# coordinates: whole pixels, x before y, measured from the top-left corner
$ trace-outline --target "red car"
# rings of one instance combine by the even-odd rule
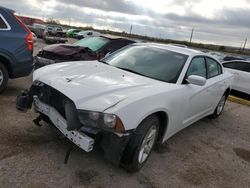
[[[118,38],[106,37],[102,36],[100,37],[96,37],[86,38],[82,39],[71,45],[67,44],[56,44],[47,46],[41,50],[39,51],[38,55],[34,57],[34,61],[35,69],[42,67],[46,65],[62,62],[69,61],[92,60],[97,60],[103,58],[107,53],[111,53],[121,48],[130,44],[135,43],[134,41],[122,38]]]

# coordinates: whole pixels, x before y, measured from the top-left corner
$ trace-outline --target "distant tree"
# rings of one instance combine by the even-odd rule
[[[221,51],[225,51],[225,46],[220,46],[219,49]]]

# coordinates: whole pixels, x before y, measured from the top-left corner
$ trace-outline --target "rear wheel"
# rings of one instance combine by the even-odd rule
[[[155,117],[154,115],[147,118],[141,123],[133,134],[127,146],[123,155],[122,164],[123,167],[130,172],[135,172],[139,170],[145,163],[149,157],[156,142],[159,128],[159,120],[156,115]]]
[[[227,98],[228,97],[224,94],[220,100],[213,114],[212,113],[212,118],[217,118],[222,114]]]
[[[0,62],[0,93],[4,91],[6,89],[9,77],[8,72],[5,66]]]

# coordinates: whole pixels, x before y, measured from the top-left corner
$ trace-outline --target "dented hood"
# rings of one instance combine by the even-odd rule
[[[56,89],[65,95],[73,101],[78,109],[92,110],[99,111],[103,111],[108,108],[115,105],[134,94],[142,93],[149,87],[159,84],[159,81],[154,80],[113,67],[109,65],[104,64],[97,61],[91,61],[85,62],[79,61],[77,62],[73,62],[61,63],[47,66],[38,70],[34,72],[33,79],[38,80]]]
[[[80,53],[84,52],[88,52],[87,51],[85,47],[76,46],[72,45],[60,44],[52,44],[54,45],[49,45],[44,48],[43,47],[43,51],[49,52],[54,54],[57,55],[64,56],[68,56],[76,54],[82,52]]]

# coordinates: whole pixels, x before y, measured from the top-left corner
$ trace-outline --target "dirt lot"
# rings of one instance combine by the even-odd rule
[[[32,111],[24,114],[16,112],[15,107],[15,98],[19,91],[30,86],[31,82],[31,77],[14,80],[11,80],[8,88],[0,97],[0,187],[94,187],[196,187],[250,187],[250,107],[229,102],[227,102],[225,110],[222,116],[218,120],[213,120],[206,118],[187,128],[171,138],[166,144],[153,153],[145,166],[140,172],[133,174],[129,174],[122,169],[114,166],[104,159],[102,152],[98,148],[89,154],[77,149],[73,151],[66,166],[63,162],[66,152],[69,146],[68,140],[58,138],[54,128],[45,124],[40,128],[35,126],[32,121],[37,115]],[[35,50],[44,45],[39,42]]]

